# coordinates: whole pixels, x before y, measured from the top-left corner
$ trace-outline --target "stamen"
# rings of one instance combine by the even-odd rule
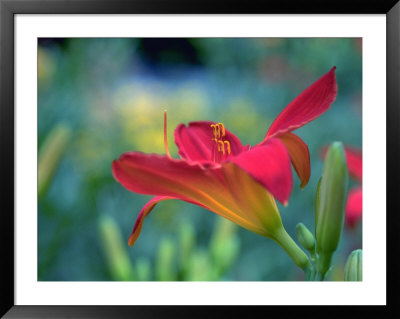
[[[225,128],[224,126],[221,122],[217,124],[217,125],[219,129],[219,134],[221,131],[222,129],[222,136],[225,136]],[[219,136],[217,137],[221,137],[220,133]]]
[[[220,152],[222,149],[222,153],[225,154],[224,143],[223,141],[219,140],[218,143],[218,148]]]
[[[225,156],[230,154],[231,152],[230,142],[229,141],[225,141],[221,138],[226,134],[225,126],[221,123],[216,123],[218,124],[211,124],[210,127],[213,128],[213,133],[214,137],[211,140],[216,143],[214,144],[213,142],[213,145],[211,153],[211,157],[214,162],[220,162],[222,158],[221,157],[221,156]],[[226,152],[225,149],[225,143],[226,145]]]
[[[228,155],[231,153],[230,144],[230,142],[228,141],[224,141],[225,144],[226,142]]]
[[[215,139],[218,137],[217,134],[216,130],[217,126],[216,124],[212,124],[210,125],[213,129],[213,134]]]
[[[171,156],[168,148],[167,133],[167,112],[168,111],[164,110],[164,144],[166,153],[169,158],[171,158]]]

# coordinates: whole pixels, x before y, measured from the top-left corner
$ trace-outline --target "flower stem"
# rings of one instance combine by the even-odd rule
[[[321,281],[323,280],[330,267],[331,263],[332,253],[328,252],[329,253],[320,253],[318,257],[317,263],[317,267],[318,271],[321,275]]]
[[[309,259],[305,253],[294,241],[286,231],[283,227],[275,233],[274,239],[286,252],[289,255],[296,265],[304,270],[306,274],[306,279],[311,276],[312,272],[312,268],[313,268]]]

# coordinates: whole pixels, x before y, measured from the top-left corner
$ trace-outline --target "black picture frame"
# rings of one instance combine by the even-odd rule
[[[399,62],[400,52],[400,2],[395,0],[301,1],[267,1],[259,2],[245,1],[240,3],[216,1],[136,0],[54,0],[50,1],[28,0],[0,0],[1,33],[0,38],[0,149],[0,179],[3,186],[0,194],[1,210],[1,223],[0,240],[2,244],[0,258],[1,279],[0,290],[0,314],[6,318],[127,318],[135,317],[144,318],[173,317],[238,316],[254,315],[254,310],[269,316],[274,314],[304,316],[323,311],[329,311],[329,315],[346,317],[360,315],[361,311],[378,317],[394,317],[399,315],[399,310],[396,291],[399,283],[398,268],[396,264],[396,229],[398,225],[398,205],[395,199],[395,182],[398,178],[397,164],[400,160],[399,155],[398,138],[400,134],[399,120],[400,116],[400,66]],[[220,13],[273,14],[385,14],[387,23],[386,35],[387,65],[387,129],[386,133],[387,159],[387,204],[387,306],[365,307],[332,306],[306,307],[293,306],[287,307],[245,306],[237,307],[215,306],[41,306],[15,305],[14,270],[14,189],[15,185],[14,122],[14,22],[16,14],[40,14],[147,14],[216,14]]]

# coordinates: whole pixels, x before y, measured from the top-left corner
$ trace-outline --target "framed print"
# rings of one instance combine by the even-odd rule
[[[277,3],[267,8],[250,3],[227,8],[207,3],[98,1],[72,1],[33,2],[1,1],[1,123],[3,202],[2,306],[1,313],[5,318],[34,317],[92,317],[109,318],[205,315],[262,310],[307,314],[310,306],[326,306],[338,313],[358,313],[372,304],[376,312],[393,315],[398,309],[394,302],[394,215],[393,184],[396,177],[399,91],[399,24],[400,6],[395,0],[382,3],[353,1],[345,9],[328,1],[324,6],[294,3],[290,10]],[[311,311],[326,311],[327,307],[317,307]]]

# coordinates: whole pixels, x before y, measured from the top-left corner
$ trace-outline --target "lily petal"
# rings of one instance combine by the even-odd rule
[[[217,146],[213,140],[213,128],[210,126],[215,123],[208,121],[199,121],[197,122],[192,122],[187,126],[180,124],[175,130],[174,135],[176,144],[178,148],[178,153],[181,158],[202,163],[208,162],[212,162],[212,156],[213,148]],[[231,156],[235,156],[248,149],[250,146],[243,146],[239,139],[231,132],[225,129],[225,133],[224,140],[229,141],[230,145],[230,154],[225,157],[228,158]]]
[[[337,86],[335,72],[336,67],[333,67],[332,69],[295,98],[277,117],[270,127],[266,135],[265,139],[273,137],[277,137],[283,134],[294,130],[313,120],[329,109],[330,106],[336,98],[337,90]]]
[[[270,233],[265,227],[259,216],[272,214],[274,219],[280,219],[279,212],[268,212],[267,207],[273,207],[272,203],[261,211],[253,213],[248,211],[249,203],[237,201],[227,187],[225,175],[229,175],[229,166],[216,169],[205,169],[196,163],[189,163],[183,160],[179,160],[153,154],[149,155],[137,152],[124,153],[118,160],[113,162],[112,168],[115,179],[129,190],[137,193],[171,197],[187,201],[206,208],[218,214],[251,231],[267,237]],[[252,178],[246,178],[247,184],[241,186],[250,190],[255,189],[255,193],[262,197],[263,202],[273,200],[262,186]],[[239,169],[237,178],[246,179],[240,176],[247,173]]]
[[[303,142],[301,138],[296,135],[292,133],[286,133],[286,134],[279,136],[279,140],[283,142],[288,150],[291,160],[293,166],[295,170],[301,181],[301,188],[304,188],[308,184],[310,177],[311,172],[310,163],[310,158],[308,146]]]
[[[354,188],[349,192],[346,206],[345,215],[346,213],[345,217],[347,225],[351,228],[354,228],[357,223],[361,220],[362,216],[362,188],[360,187],[356,187],[358,188]]]
[[[289,199],[293,183],[292,171],[291,170],[289,154],[284,144],[278,139],[272,139],[267,140],[266,142],[251,149],[250,150],[230,159],[230,160],[252,176],[256,180],[260,183],[276,198],[286,205]]]
[[[185,200],[191,198],[203,197],[202,188],[211,187],[219,181],[214,181],[215,177],[207,179],[207,171],[196,163],[190,163],[184,160],[169,158],[168,157],[154,154],[146,154],[138,152],[129,152],[121,155],[119,159],[113,162],[113,172],[115,179],[128,189],[137,193],[172,197]]]
[[[137,218],[132,232],[128,240],[128,245],[131,246],[135,243],[137,239],[140,234],[144,220],[156,205],[159,202],[164,200],[171,199],[170,197],[162,196],[156,196],[148,202],[145,205],[140,212]]]
[[[350,175],[354,178],[361,182],[362,180],[362,151],[358,149],[352,147],[346,146],[345,149],[346,158]]]
[[[282,228],[282,223],[279,212],[273,197],[260,183],[254,180],[252,176],[247,173],[235,164],[230,162],[224,164],[221,170],[223,173],[227,187],[232,196],[238,204],[241,210],[246,212],[247,218],[254,220],[259,224],[264,231],[264,233],[258,233],[261,235],[274,238],[274,232],[270,230]]]
[[[164,196],[156,196],[146,203],[141,210],[135,222],[134,227],[130,236],[128,240],[128,244],[129,246],[133,246],[140,234],[142,227],[144,219],[148,216],[155,206],[161,201],[167,200],[176,199],[176,198]],[[190,201],[189,202],[191,203],[200,206],[204,207],[203,205]]]

